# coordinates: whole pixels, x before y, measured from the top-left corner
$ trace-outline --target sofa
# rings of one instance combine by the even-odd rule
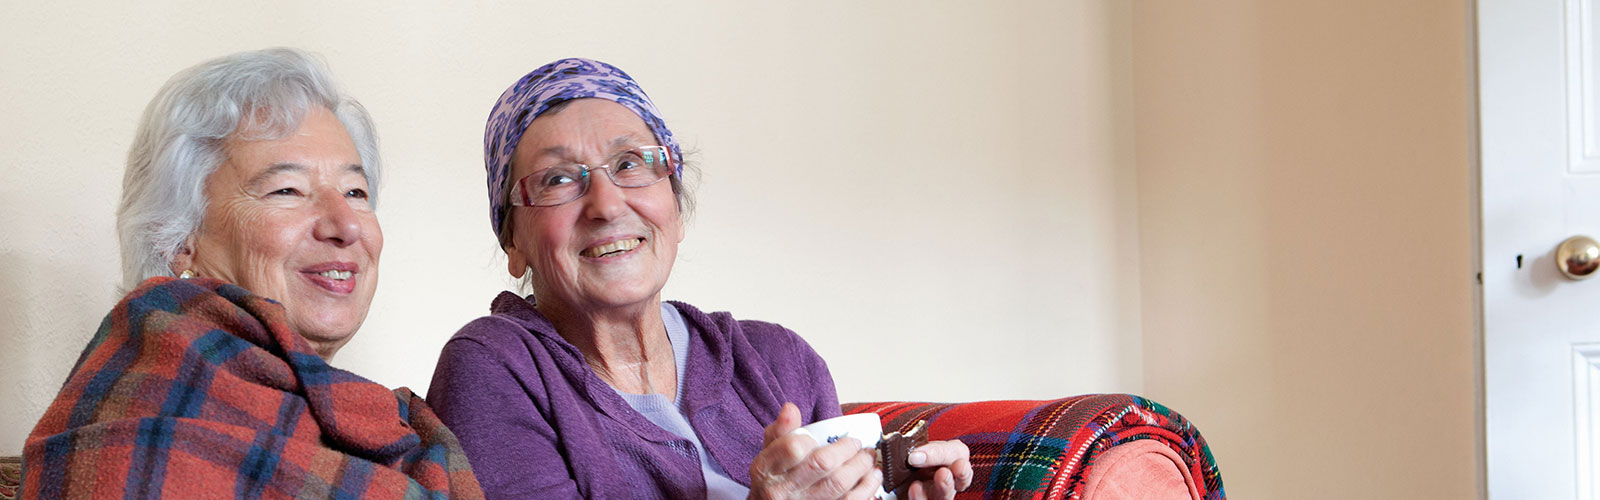
[[[0,499],[10,500],[18,497],[21,476],[20,463],[20,457],[12,456],[0,457]]]
[[[845,414],[872,412],[879,414],[885,432],[908,431],[920,420],[926,420],[930,440],[958,439],[969,446],[974,473],[973,483],[957,499],[1079,499],[1083,500],[1166,499],[1220,500],[1226,498],[1219,470],[1204,438],[1184,417],[1157,403],[1138,396],[1123,394],[1090,394],[1049,401],[987,401],[955,404],[907,402],[852,403],[843,405]]]
[[[883,402],[843,404],[844,414],[878,413],[886,431],[907,431],[919,421],[926,420],[929,440],[957,439],[969,445],[974,473],[973,485],[956,498],[961,499],[1079,499],[1083,500],[1166,499],[1221,500],[1226,498],[1219,470],[1203,437],[1185,418],[1159,404],[1138,396],[1123,394],[1093,394],[1048,401],[988,401],[965,403]],[[20,477],[20,458],[0,456],[0,500],[16,499]]]

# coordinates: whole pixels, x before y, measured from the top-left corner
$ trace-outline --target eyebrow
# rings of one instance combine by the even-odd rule
[[[629,147],[643,141],[640,137],[632,133],[626,133],[610,140],[607,147],[609,152],[617,152],[625,147]],[[539,151],[536,157],[540,158],[554,156],[560,158],[570,158],[572,152],[564,145],[553,145],[545,148]]]
[[[629,133],[615,138],[610,141],[610,149],[614,151],[625,146],[631,146],[640,140],[633,134]]]
[[[254,186],[264,181],[268,178],[286,172],[301,172],[308,169],[303,165],[292,163],[277,163],[251,177],[246,183],[247,186]]]
[[[294,163],[277,163],[251,177],[246,183],[247,186],[253,186],[275,175],[286,172],[303,172],[309,169],[305,165]],[[357,164],[349,164],[344,167],[344,171],[352,173],[360,174],[363,178],[367,177],[364,166]]]

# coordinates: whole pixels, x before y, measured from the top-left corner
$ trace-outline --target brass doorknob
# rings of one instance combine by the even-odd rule
[[[1586,236],[1579,235],[1568,238],[1561,243],[1556,250],[1556,259],[1557,265],[1563,275],[1573,280],[1582,280],[1592,277],[1600,266],[1600,244],[1593,239]]]

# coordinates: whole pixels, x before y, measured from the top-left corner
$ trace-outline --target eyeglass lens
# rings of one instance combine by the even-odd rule
[[[628,188],[649,186],[673,174],[671,158],[666,148],[657,146],[634,149],[619,154],[600,167],[591,167],[581,164],[557,165],[529,175],[519,180],[518,187],[524,204],[536,206],[549,206],[562,204],[579,198],[587,191],[592,171],[604,169],[611,180],[616,186]]]

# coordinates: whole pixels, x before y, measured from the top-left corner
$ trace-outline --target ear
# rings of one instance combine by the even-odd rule
[[[687,231],[687,225],[688,221],[684,219],[681,211],[680,211],[674,228],[672,230],[676,232],[675,236],[676,242],[681,244],[685,239]]]
[[[512,278],[521,279],[525,273],[528,267],[526,261],[517,249],[514,242],[508,242],[503,248],[508,258],[507,269]]]
[[[173,276],[178,276],[183,270],[192,270],[194,263],[194,243],[195,237],[191,235],[184,240],[176,253],[170,265],[170,270]]]

